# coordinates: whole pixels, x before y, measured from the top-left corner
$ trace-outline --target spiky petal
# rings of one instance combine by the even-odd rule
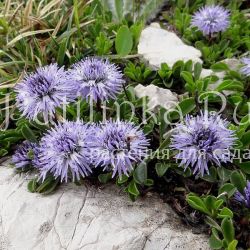
[[[184,168],[190,167],[193,169],[193,173],[203,176],[205,172],[209,174],[209,163],[219,166],[223,163],[230,161],[230,151],[235,141],[235,137],[234,132],[228,129],[228,122],[222,119],[217,115],[209,115],[206,113],[195,117],[187,116],[183,124],[178,124],[174,133],[172,137],[171,148],[178,151],[178,154],[174,157],[178,160],[181,160],[180,165],[186,167]]]
[[[93,156],[93,163],[96,167],[99,166],[103,167],[105,171],[106,170],[112,169],[113,173],[113,177],[118,173],[119,177],[123,174],[128,175],[133,169],[135,163],[139,163],[143,161],[147,154],[147,149],[149,145],[149,141],[148,140],[141,129],[137,126],[132,123],[128,122],[120,121],[108,121],[104,124],[101,124],[99,130],[96,134],[95,144]]]
[[[216,5],[212,5],[210,6],[206,6],[201,8],[196,12],[194,14],[192,18],[191,24],[193,27],[197,27],[204,35],[209,35],[223,31],[225,31],[228,27],[230,23],[229,17],[230,17],[229,11],[225,9],[221,6]]]
[[[92,171],[90,166],[89,157],[89,139],[91,142],[91,134],[89,126],[79,121],[77,122],[71,122],[67,121],[57,125],[44,135],[41,140],[40,147],[40,151],[38,156],[39,160],[39,168],[41,172],[41,176],[43,181],[48,173],[52,174],[56,178],[60,178],[61,182],[63,181],[67,182],[71,178],[73,181],[78,180],[82,177],[88,176]]]
[[[47,122],[50,117],[54,118],[55,109],[65,103],[66,104],[72,101],[76,98],[76,89],[74,84],[70,81],[66,72],[63,67],[59,68],[57,64],[50,64],[50,65],[38,68],[37,68],[36,72],[26,76],[21,82],[16,85],[15,90],[17,94],[17,106],[24,116],[31,120],[36,119],[39,114],[42,114],[45,121]]]
[[[124,81],[122,78],[123,76],[116,65],[110,63],[107,59],[91,58],[86,58],[75,64],[73,66],[71,70],[69,70],[70,77],[77,87],[79,95],[87,99],[91,99],[96,102],[99,101],[106,101],[110,99],[116,99],[117,94],[121,92]]]

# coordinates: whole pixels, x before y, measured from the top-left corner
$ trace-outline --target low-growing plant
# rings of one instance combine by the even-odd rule
[[[155,16],[155,7],[162,6],[162,1],[146,1],[143,10],[139,9],[141,1],[133,1],[134,12],[128,13],[124,10],[126,1],[115,1],[113,13],[108,8],[110,1],[27,1],[10,1],[0,2],[0,104],[1,112],[0,157],[12,156],[13,166],[16,172],[36,172],[35,177],[28,182],[28,190],[46,195],[56,191],[63,182],[73,182],[78,186],[90,182],[96,185],[112,182],[126,192],[132,201],[150,191],[157,191],[164,201],[168,202],[187,224],[200,228],[205,223],[205,232],[211,236],[209,241],[211,249],[246,249],[250,247],[250,183],[250,97],[249,20],[246,14],[250,9],[245,1],[215,1],[222,6],[218,9],[224,14],[225,24],[218,32],[193,22],[195,13],[207,4],[211,8],[211,1],[195,0],[188,1],[174,0],[168,2],[156,19],[164,22],[163,17],[169,22],[169,28],[176,31],[186,43],[200,49],[204,63],[195,63],[191,61],[178,61],[171,67],[164,62],[159,68],[152,68],[136,53],[140,35],[149,17]],[[168,109],[158,106],[153,110],[149,108],[150,97],[139,98],[135,88],[137,84],[155,86],[172,91],[176,97],[176,102]],[[224,59],[239,57],[237,67],[231,67]],[[212,71],[204,78],[204,67]]]

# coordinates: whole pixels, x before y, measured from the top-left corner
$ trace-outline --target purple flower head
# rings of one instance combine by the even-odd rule
[[[47,66],[38,68],[35,73],[26,76],[21,82],[16,85],[15,90],[17,93],[17,105],[19,109],[28,119],[33,120],[37,118],[38,114],[42,114],[45,121],[48,121],[48,116],[53,117],[55,112],[56,107],[60,107],[64,103],[68,102],[73,101],[76,96],[76,92],[75,85],[69,80],[66,72],[63,67],[59,68],[57,64],[52,64]]]
[[[70,176],[73,181],[78,180],[82,177],[88,176],[92,171],[89,164],[89,149],[88,145],[91,135],[89,126],[79,121],[77,122],[71,122],[67,121],[57,125],[48,132],[42,138],[40,143],[39,162],[39,168],[41,172],[41,176],[43,181],[48,173],[53,174],[55,178],[60,178],[61,182],[63,181],[67,182]]]
[[[191,23],[193,27],[197,27],[200,31],[202,31],[204,35],[210,35],[218,32],[225,31],[228,27],[230,23],[229,16],[230,16],[229,11],[220,6],[212,5],[210,6],[206,6],[201,8],[193,15]]]
[[[246,76],[250,76],[250,58],[246,58],[246,57],[242,59],[242,63],[244,64],[242,68],[241,69],[241,73],[245,75]]]
[[[245,188],[244,187],[244,192],[243,194],[238,191],[237,190],[234,196],[235,200],[239,202],[240,203],[244,204],[246,207],[250,209],[250,181],[247,181],[247,184]]]
[[[69,72],[71,78],[75,83],[78,88],[80,96],[87,99],[91,99],[96,102],[99,100],[104,101],[110,99],[115,99],[117,95],[122,89],[122,85],[124,82],[122,73],[118,69],[118,67],[106,60],[95,58],[86,58],[77,63],[73,65],[73,68]]]
[[[215,165],[220,166],[222,162],[228,162],[230,159],[230,150],[234,144],[235,140],[234,132],[228,129],[228,122],[222,119],[217,115],[209,115],[206,113],[195,117],[187,116],[183,124],[178,124],[176,130],[172,137],[171,148],[179,151],[175,158],[181,160],[180,166],[184,166],[186,169],[189,165],[193,170],[193,174],[199,174],[203,176],[205,172],[209,173],[208,166],[209,162]]]
[[[14,154],[12,158],[12,163],[15,164],[16,169],[23,168],[34,165],[32,166],[34,166],[37,159],[38,149],[38,144],[30,142],[31,141],[24,141],[17,149]]]
[[[92,155],[93,163],[96,167],[100,166],[104,168],[104,170],[112,168],[113,174],[113,178],[117,172],[120,177],[123,174],[128,175],[133,169],[133,164],[142,162],[147,155],[147,147],[149,146],[149,142],[144,134],[140,128],[132,123],[128,122],[118,121],[108,121],[104,124],[101,124],[99,129],[96,133],[95,145],[94,152]]]

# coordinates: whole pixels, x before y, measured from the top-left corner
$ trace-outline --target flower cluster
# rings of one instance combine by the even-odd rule
[[[40,176],[44,181],[48,174],[52,174],[54,177],[66,182],[70,179],[74,181],[91,174],[93,167],[101,167],[105,170],[113,170],[113,178],[117,172],[120,177],[123,174],[128,175],[133,169],[133,164],[142,162],[146,155],[147,147],[149,143],[142,131],[132,123],[119,121],[114,122],[110,121],[104,124],[85,124],[81,121],[73,122],[66,121],[57,125],[49,131],[43,136],[39,145],[36,145],[36,161],[29,161],[27,154],[30,148],[30,144],[26,144],[22,145],[22,150],[18,149],[13,158],[13,163],[23,167],[31,163],[40,170]]]
[[[191,23],[193,27],[197,27],[204,35],[211,35],[218,32],[225,31],[228,27],[230,23],[229,18],[229,11],[220,6],[212,5],[211,6],[207,6],[203,7],[200,9],[193,15]]]
[[[112,64],[107,60],[95,58],[87,58],[73,65],[72,69],[65,71],[63,67],[59,68],[57,64],[53,64],[43,67],[37,69],[36,72],[26,76],[23,81],[22,81],[16,85],[15,90],[17,94],[17,106],[24,116],[31,120],[34,120],[41,114],[46,122],[48,121],[50,117],[53,118],[56,110],[56,108],[73,101],[80,95],[84,98],[91,98],[96,102],[111,99],[115,99],[116,95],[121,91],[124,80],[122,79],[123,75],[114,64]]]
[[[209,162],[220,167],[222,162],[224,163],[230,161],[230,156],[228,153],[228,149],[231,149],[235,141],[235,137],[234,132],[228,129],[228,122],[224,120],[219,116],[213,115],[209,115],[206,113],[195,117],[189,116],[186,117],[184,124],[178,124],[174,134],[172,137],[172,141],[171,148],[179,151],[177,155],[176,154],[176,159],[181,160],[180,166],[184,166],[186,168],[190,166],[193,170],[193,173],[203,176],[205,172],[209,173],[208,164]]]
[[[248,181],[246,187],[244,188],[244,192],[243,194],[238,191],[236,192],[234,197],[236,198],[234,199],[240,203],[244,204],[246,207],[250,209],[250,181]]]

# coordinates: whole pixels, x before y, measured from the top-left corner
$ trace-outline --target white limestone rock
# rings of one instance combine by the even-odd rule
[[[151,84],[147,86],[144,86],[140,84],[135,87],[135,93],[138,98],[141,98],[147,96],[149,101],[148,102],[148,109],[151,110],[155,111],[160,107],[162,107],[168,110],[169,109],[173,108],[176,106],[178,102],[178,95],[172,92],[168,89],[164,89]]]
[[[112,185],[108,185],[98,189],[91,186],[76,186],[72,184],[63,184],[54,194],[46,196],[38,194],[32,194],[27,191],[27,181],[31,176],[14,174],[13,169],[4,166],[0,166],[0,250],[62,250],[62,249],[73,250],[81,249],[86,250],[112,250],[116,249],[127,250],[140,250],[144,249],[151,250],[198,249],[209,250],[207,236],[193,234],[190,228],[187,228],[182,225],[179,218],[169,206],[161,201],[156,194],[147,195],[148,197],[139,199],[133,203],[128,198],[120,189]]]
[[[141,34],[138,47],[138,54],[142,55],[143,59],[149,62],[149,64],[152,68],[156,69],[160,67],[161,63],[167,63],[171,67],[179,60],[187,61],[191,60],[194,62],[198,62],[202,63],[201,56],[201,52],[197,49],[191,46],[184,44],[182,40],[174,33],[161,28],[158,23],[153,23],[144,29]]]

